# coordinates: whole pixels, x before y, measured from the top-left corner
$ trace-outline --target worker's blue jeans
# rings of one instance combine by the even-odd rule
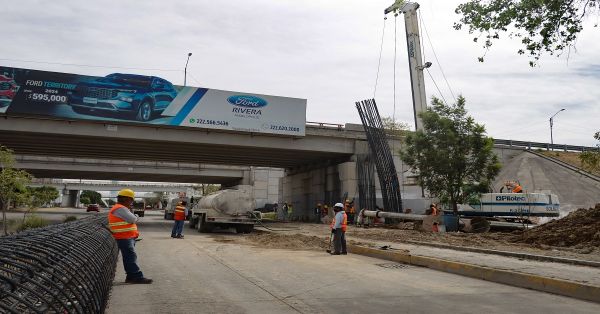
[[[184,224],[185,220],[175,220],[174,223],[171,236],[173,237],[177,236],[182,235],[183,229]]]
[[[124,268],[127,275],[126,279],[131,279],[142,278],[143,274],[138,265],[137,264],[137,256],[135,252],[135,239],[131,238],[132,239],[117,239],[116,241],[121,252],[123,263]]]

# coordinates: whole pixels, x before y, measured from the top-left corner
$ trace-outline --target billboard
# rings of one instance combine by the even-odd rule
[[[306,112],[306,100],[302,99],[246,93],[204,88],[177,86],[160,77],[131,74],[115,73],[100,77],[5,67],[0,67],[0,113],[27,115],[39,115],[72,119],[131,122],[156,125],[166,125],[300,136],[305,136]]]

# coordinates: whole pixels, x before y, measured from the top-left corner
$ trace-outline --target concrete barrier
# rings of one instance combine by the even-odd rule
[[[456,274],[460,275],[504,284],[551,293],[594,302],[600,303],[600,287],[561,279],[550,278],[536,275],[498,269],[459,262],[430,257],[410,255],[402,251],[384,250],[352,245],[348,245],[348,251],[352,253],[396,262],[425,267],[432,269]]]

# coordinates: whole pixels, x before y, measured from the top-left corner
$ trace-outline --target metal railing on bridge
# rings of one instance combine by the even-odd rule
[[[106,215],[87,218],[67,223],[29,230],[10,236],[0,237],[0,313],[103,313],[106,308],[115,273],[118,251],[118,247],[106,225],[107,221]]]
[[[585,151],[596,151],[600,150],[600,148],[598,147],[583,146],[562,144],[555,144],[535,142],[514,140],[494,139],[494,145],[502,145],[512,147],[516,147],[530,149],[538,148],[539,149],[553,150],[570,151],[584,152]]]

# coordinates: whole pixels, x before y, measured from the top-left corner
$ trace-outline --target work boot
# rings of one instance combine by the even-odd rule
[[[347,255],[349,253],[345,252],[340,253],[343,255]]]
[[[140,278],[126,279],[125,281],[126,283],[135,284],[152,284],[153,280],[149,278],[142,277]]]
[[[180,238],[182,239],[185,237],[182,235],[177,235],[176,238]]]
[[[333,255],[339,255],[342,253],[336,252],[334,252],[329,254]]]

